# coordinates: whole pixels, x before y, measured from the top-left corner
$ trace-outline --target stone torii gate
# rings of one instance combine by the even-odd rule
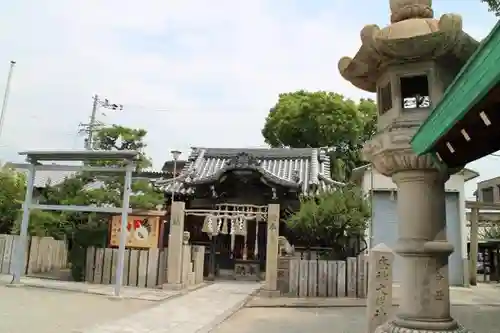
[[[271,297],[280,295],[277,285],[279,241],[279,228],[280,204],[269,204],[265,213],[261,210],[248,212],[226,211],[219,209],[211,210],[185,209],[185,202],[174,201],[172,204],[168,249],[167,268],[167,288],[178,289],[182,288],[182,250],[184,230],[184,221],[186,215],[191,215],[221,217],[235,217],[241,214],[250,214],[254,217],[257,215],[267,220],[266,268],[265,277],[265,285],[261,293],[265,296]]]
[[[20,241],[14,249],[15,263],[13,285],[19,285],[26,251],[30,210],[33,209],[57,211],[91,212],[106,213],[121,213],[121,226],[118,259],[116,270],[116,279],[114,289],[114,296],[119,297],[122,283],[125,252],[126,234],[126,227],[128,215],[132,211],[129,205],[131,190],[132,173],[135,167],[134,162],[139,154],[137,151],[124,150],[120,151],[69,151],[58,150],[54,151],[30,151],[22,152],[18,154],[26,156],[27,164],[12,163],[10,166],[27,170],[27,185],[23,209],[20,237]],[[106,207],[63,205],[49,205],[32,203],[33,190],[36,171],[71,171],[80,172],[84,171],[106,173],[124,173],[124,189],[122,203],[122,207]],[[95,167],[83,165],[71,165],[41,164],[41,162],[53,161],[80,162],[96,161],[98,160],[115,161],[124,163],[124,167]]]
[[[481,209],[496,212],[493,214],[500,217],[500,204],[496,203],[488,203],[472,201],[466,201],[466,208],[470,208],[469,221],[470,232],[469,249],[469,283],[474,286],[477,285],[477,270],[479,234],[479,227],[498,225],[500,224],[500,220],[495,219],[495,221],[485,222],[481,221]]]

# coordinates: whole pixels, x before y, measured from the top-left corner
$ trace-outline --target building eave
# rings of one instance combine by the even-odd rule
[[[500,68],[498,64],[500,52],[500,22],[498,22],[484,41],[479,46],[462,68],[453,81],[446,90],[442,98],[411,140],[412,149],[419,155],[431,152],[440,139],[446,135],[454,125],[466,115],[468,111],[486,95],[499,80],[500,76]]]

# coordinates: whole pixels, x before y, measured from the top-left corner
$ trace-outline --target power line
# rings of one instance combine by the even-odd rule
[[[175,113],[184,113],[188,112],[193,113],[232,113],[236,114],[240,113],[255,113],[256,110],[263,109],[256,106],[254,107],[244,107],[236,105],[222,105],[216,108],[201,109],[189,108],[172,108],[156,106],[149,106],[137,104],[127,104],[129,103],[123,105],[126,106],[126,111],[124,108],[124,112],[142,112]]]

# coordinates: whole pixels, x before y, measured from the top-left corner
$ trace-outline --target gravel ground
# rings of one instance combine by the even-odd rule
[[[0,285],[0,332],[5,333],[68,333],[78,329],[126,316],[140,310],[159,304],[155,302],[140,300],[111,300],[103,296],[25,287],[15,288],[8,288]]]
[[[317,332],[342,333],[366,333],[365,314],[366,308],[360,307],[350,308],[244,308],[219,326],[213,333],[232,333],[236,330],[240,333],[274,333],[278,332],[295,333],[313,333]],[[464,326],[470,329],[475,333],[486,333],[499,332],[500,323],[499,306],[475,306],[456,306],[452,307],[453,316]]]

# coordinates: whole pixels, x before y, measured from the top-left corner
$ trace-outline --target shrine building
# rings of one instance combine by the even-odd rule
[[[267,206],[271,204],[279,204],[279,234],[287,233],[283,217],[300,208],[300,198],[313,196],[323,191],[330,191],[344,184],[330,178],[330,161],[325,149],[317,148],[284,149],[278,148],[259,148],[249,149],[193,147],[189,156],[176,178],[157,181],[157,185],[163,187],[168,208],[173,200],[185,203],[185,215],[184,230],[190,232],[190,243],[207,247],[206,261],[216,263],[204,265],[209,268],[205,275],[212,274],[219,277],[239,275],[237,271],[251,268],[253,273],[265,271],[266,261],[267,228],[266,223]],[[241,216],[250,216],[240,230],[235,229]],[[170,223],[165,223],[164,244],[168,243]],[[213,238],[210,233],[215,233]]]

